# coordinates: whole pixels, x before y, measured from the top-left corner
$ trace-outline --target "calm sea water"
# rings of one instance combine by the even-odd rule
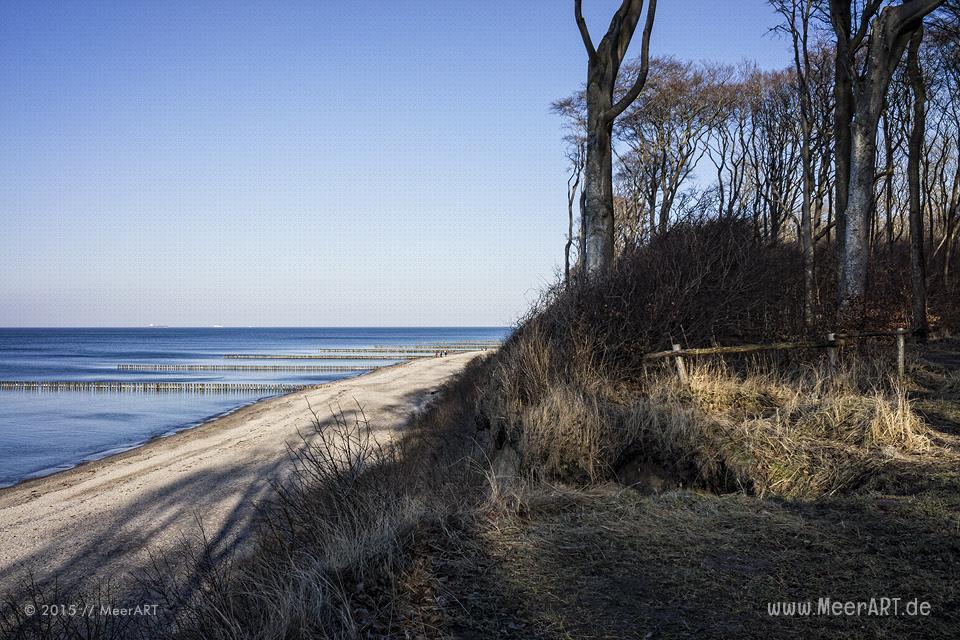
[[[309,353],[319,348],[356,348],[380,345],[409,346],[428,343],[503,339],[510,330],[503,328],[126,328],[118,329],[0,329],[0,380],[137,381],[315,384],[362,373],[362,371],[342,373],[251,371],[118,371],[117,364],[353,365],[374,366],[392,361],[308,360],[223,360],[226,353],[271,354]],[[0,391],[0,487],[69,467],[142,444],[152,437],[170,434],[271,395],[267,393],[143,393],[88,391]]]

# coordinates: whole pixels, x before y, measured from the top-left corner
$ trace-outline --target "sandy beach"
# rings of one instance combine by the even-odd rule
[[[55,577],[63,583],[109,577],[120,579],[144,565],[150,552],[168,549],[185,535],[195,536],[199,517],[209,540],[221,554],[237,547],[249,530],[256,502],[270,494],[270,482],[289,472],[288,446],[300,443],[298,432],[311,426],[308,402],[325,419],[338,404],[348,411],[360,404],[381,442],[400,432],[409,413],[428,400],[432,391],[478,354],[471,353],[419,360],[259,402],[198,427],[147,443],[142,447],[0,491],[0,594],[11,589],[30,571],[41,582]]]

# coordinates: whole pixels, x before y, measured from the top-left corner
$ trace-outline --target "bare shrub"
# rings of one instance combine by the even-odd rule
[[[55,581],[49,585],[39,585],[30,577],[20,590],[23,595],[19,597],[8,594],[0,605],[0,637],[28,640],[54,640],[64,638],[75,640],[135,640],[146,636],[146,630],[140,623],[144,620],[129,616],[102,615],[102,608],[110,609],[121,605],[111,583],[106,582],[86,591],[79,588],[66,587]]]
[[[134,588],[116,594],[103,587],[86,592],[67,592],[56,585],[27,585],[25,597],[10,597],[0,607],[0,636],[40,640],[100,638],[250,639],[307,637],[349,638],[406,634],[405,621],[392,616],[396,593],[404,588],[397,582],[410,560],[412,543],[425,532],[442,532],[462,514],[470,514],[485,496],[483,463],[486,431],[477,429],[476,397],[488,365],[480,357],[433,395],[437,400],[412,417],[402,436],[386,444],[379,441],[362,409],[334,408],[328,421],[315,412],[312,426],[290,452],[294,469],[288,480],[276,486],[274,496],[260,510],[252,547],[235,556],[219,557],[202,527],[176,549],[155,557]],[[64,602],[119,605],[138,600],[160,603],[159,616],[27,616],[23,606]]]
[[[411,540],[424,528],[439,527],[482,499],[483,472],[475,462],[482,443],[476,438],[475,398],[484,363],[477,360],[437,395],[443,399],[412,418],[404,436],[386,445],[378,442],[361,408],[351,411],[335,409],[332,424],[325,424],[316,412],[312,430],[302,436],[301,446],[290,451],[296,468],[289,482],[276,487],[276,497],[264,508],[256,549],[250,557],[212,567],[204,566],[204,553],[195,551],[185,569],[187,576],[202,576],[202,584],[184,588],[189,582],[161,570],[160,588],[176,613],[175,638],[277,638],[292,637],[353,638],[368,634],[401,634],[398,621],[379,608],[390,606],[390,594],[399,589],[394,581],[406,561]]]
[[[889,378],[893,365],[890,349],[878,352],[868,344],[845,347],[840,371],[825,375],[822,351],[735,358],[692,366],[689,386],[678,385],[669,362],[646,364],[642,356],[678,342],[693,346],[796,339],[827,332],[832,321],[834,266],[831,256],[823,255],[817,276],[821,295],[816,315],[821,325],[810,329],[803,326],[799,254],[792,244],[771,245],[758,239],[749,225],[737,220],[692,220],[679,224],[644,246],[628,247],[610,272],[549,291],[493,359],[489,380],[481,395],[480,408],[500,442],[514,450],[527,472],[577,482],[595,482],[613,478],[625,461],[640,457],[670,470],[686,483],[714,488],[803,495],[834,492],[854,488],[869,464],[876,463],[885,447],[904,452],[922,451],[930,443],[903,390]],[[872,276],[878,297],[867,318],[877,329],[903,324],[909,284],[886,266],[904,257],[892,248]]]

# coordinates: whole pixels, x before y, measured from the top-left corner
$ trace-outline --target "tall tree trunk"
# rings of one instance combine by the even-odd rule
[[[585,260],[586,232],[583,223],[586,216],[586,194],[585,189],[581,188],[579,202],[579,209],[581,220],[578,236],[578,272],[582,273],[585,272]]]
[[[789,5],[779,4],[780,11],[787,20],[792,39],[798,93],[800,98],[800,121],[802,137],[801,145],[802,175],[802,190],[800,235],[803,263],[804,298],[803,307],[804,325],[808,330],[814,326],[815,272],[815,263],[812,215],[814,180],[812,137],[813,126],[810,89],[810,77],[811,69],[808,46],[809,22],[814,9],[813,0],[794,0]]]
[[[948,288],[950,280],[950,263],[954,238],[958,230],[960,230],[960,165],[958,165],[955,171],[948,213],[946,217],[947,222],[944,237],[941,244],[944,250],[943,266],[942,270],[943,280],[943,286]]]
[[[945,0],[912,0],[899,5],[886,7],[872,20],[862,73],[854,79],[853,123],[851,129],[850,171],[845,220],[844,249],[840,264],[841,271],[839,286],[838,315],[840,325],[856,325],[863,320],[862,311],[866,293],[870,249],[869,234],[875,202],[874,185],[879,117],[893,73],[898,65],[914,31],[921,26],[923,18],[942,4]],[[856,63],[856,52],[844,47],[847,54],[844,62],[852,71]],[[832,16],[834,4],[845,4],[837,0],[831,0]],[[880,6],[880,2],[870,4],[874,11]],[[855,39],[866,36],[866,31],[861,31]]]
[[[812,209],[813,171],[811,159],[810,139],[809,130],[804,133],[803,150],[803,189],[801,215],[801,232],[804,278],[804,324],[808,329],[813,327],[815,321],[814,312],[815,290],[815,261],[811,209]]]
[[[886,236],[889,251],[892,252],[895,240],[894,236],[893,207],[894,165],[894,147],[892,139],[893,130],[889,114],[886,110],[882,116],[884,137],[885,165],[885,187],[884,185]]]
[[[587,155],[584,174],[585,198],[586,208],[583,223],[585,234],[585,266],[588,274],[606,270],[613,261],[614,253],[614,221],[612,159],[612,120],[604,117],[612,100],[612,94],[605,95],[597,86],[592,93],[588,86],[587,96],[589,132],[587,142]]]
[[[564,250],[565,262],[565,283],[569,284],[571,275],[571,255],[574,238],[573,234],[574,228],[574,204],[577,199],[583,168],[584,151],[582,143],[578,143],[575,154],[571,156],[572,160],[572,172],[568,182],[568,232]]]
[[[852,136],[849,186],[843,243],[844,249],[841,259],[838,314],[842,324],[854,324],[861,319],[866,291],[869,263],[869,243],[870,221],[874,203],[874,175],[876,167],[876,148],[877,120],[868,113],[860,114],[864,121],[855,120],[851,129]]]
[[[907,62],[909,79],[914,98],[913,128],[910,135],[908,158],[909,208],[912,309],[913,333],[920,342],[926,342],[929,330],[927,320],[926,297],[926,278],[921,197],[920,165],[924,147],[925,131],[926,90],[920,62],[920,47],[923,36],[923,26],[914,32],[909,45]]]
[[[850,174],[851,150],[851,127],[854,103],[852,70],[851,36],[851,0],[830,0],[831,21],[836,35],[836,48],[834,76],[834,145],[835,167],[835,190],[833,216],[835,221],[837,244],[837,254],[842,260],[846,235],[846,215]]]
[[[640,69],[633,84],[618,101],[614,102],[619,70],[642,13],[645,0],[624,0],[612,18],[607,32],[595,48],[582,15],[582,0],[574,0],[575,19],[589,57],[586,93],[588,131],[584,172],[584,207],[582,225],[585,241],[582,262],[587,273],[603,272],[612,265],[615,245],[612,164],[613,159],[612,132],[614,121],[639,95],[644,86],[649,66],[649,42],[654,20],[657,0],[650,0],[642,36]]]

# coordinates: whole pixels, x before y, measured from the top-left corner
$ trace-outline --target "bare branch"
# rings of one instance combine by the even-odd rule
[[[867,36],[870,21],[880,8],[882,4],[882,0],[871,0],[871,2],[866,3],[861,13],[859,26],[857,31],[853,36],[850,42],[850,51],[854,51],[858,49],[863,40]]]
[[[590,58],[593,59],[596,55],[596,50],[593,44],[585,21],[582,14],[582,0],[575,0],[575,17],[583,42]]]
[[[898,32],[905,29],[911,31],[916,27],[912,23],[923,18],[944,4],[945,0],[914,0],[904,3],[891,10],[894,12],[894,30]]]
[[[608,117],[612,119],[618,116],[637,99],[645,84],[649,70],[649,44],[655,17],[657,0],[650,0],[642,37],[640,58],[641,64],[637,77],[632,87],[608,112]]]

